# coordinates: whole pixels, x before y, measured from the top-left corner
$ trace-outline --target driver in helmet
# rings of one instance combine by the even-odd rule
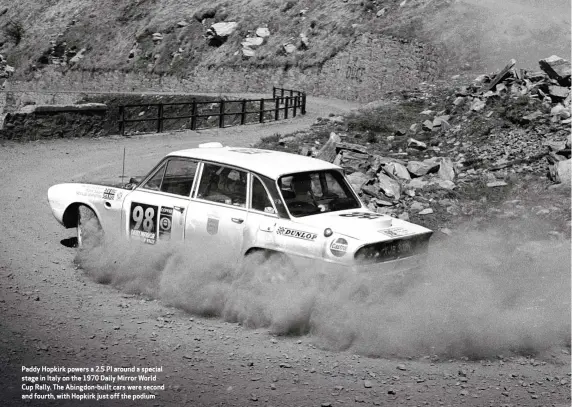
[[[306,203],[315,207],[320,211],[324,211],[324,205],[318,205],[316,198],[313,192],[312,184],[312,180],[309,174],[295,174],[292,179],[292,188],[295,194],[294,202]]]

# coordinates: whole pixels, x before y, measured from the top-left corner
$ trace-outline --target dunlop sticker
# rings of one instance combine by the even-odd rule
[[[303,231],[300,231],[283,227],[279,227],[276,233],[279,235],[297,238],[304,240],[313,241],[317,238],[317,234]]]

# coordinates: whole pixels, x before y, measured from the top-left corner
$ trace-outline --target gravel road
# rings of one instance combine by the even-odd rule
[[[121,156],[126,148],[126,175],[143,175],[167,152],[215,140],[227,145],[247,146],[262,137],[306,128],[319,116],[346,111],[354,106],[345,102],[308,98],[308,115],[284,122],[213,130],[120,138],[59,140],[24,143],[4,143],[0,149],[1,190],[0,197],[4,211],[1,221],[3,236],[0,240],[0,404],[4,406],[32,405],[77,406],[103,405],[118,406],[318,406],[389,405],[570,406],[570,358],[568,348],[556,349],[538,358],[498,356],[487,360],[413,358],[369,358],[346,351],[335,352],[316,347],[311,335],[276,337],[264,329],[251,329],[214,318],[197,317],[158,301],[137,296],[94,282],[73,264],[76,249],[64,246],[61,241],[74,236],[74,231],[62,229],[53,218],[46,199],[46,191],[53,184],[104,178],[119,180],[122,169]],[[23,366],[101,367],[162,367],[155,384],[165,384],[165,390],[152,391],[157,397],[152,400],[111,400],[79,402],[75,400],[22,400]]]

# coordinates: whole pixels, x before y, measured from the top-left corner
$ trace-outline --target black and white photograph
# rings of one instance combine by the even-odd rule
[[[566,407],[571,405],[571,188],[572,184],[571,3],[565,0],[0,0],[0,200],[2,204],[0,251],[0,406],[81,407],[356,407],[377,406]]]

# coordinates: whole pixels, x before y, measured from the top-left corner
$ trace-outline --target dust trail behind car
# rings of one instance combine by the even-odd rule
[[[225,260],[221,248],[133,244],[125,242],[105,242],[102,246],[81,249],[75,258],[83,270],[97,282],[109,284],[127,292],[147,295],[197,315],[215,316],[253,328],[266,327],[275,334],[309,334],[317,345],[336,350],[349,350],[369,356],[398,357],[429,355],[478,358],[508,353],[536,354],[557,346],[570,346],[570,241],[537,241],[524,244],[503,238],[501,233],[490,231],[475,232],[432,245],[427,265],[417,280],[406,285],[390,284],[383,275],[359,274],[338,268],[310,263],[283,279],[276,278],[277,264],[263,262],[261,257],[252,256],[243,266],[234,266]]]

